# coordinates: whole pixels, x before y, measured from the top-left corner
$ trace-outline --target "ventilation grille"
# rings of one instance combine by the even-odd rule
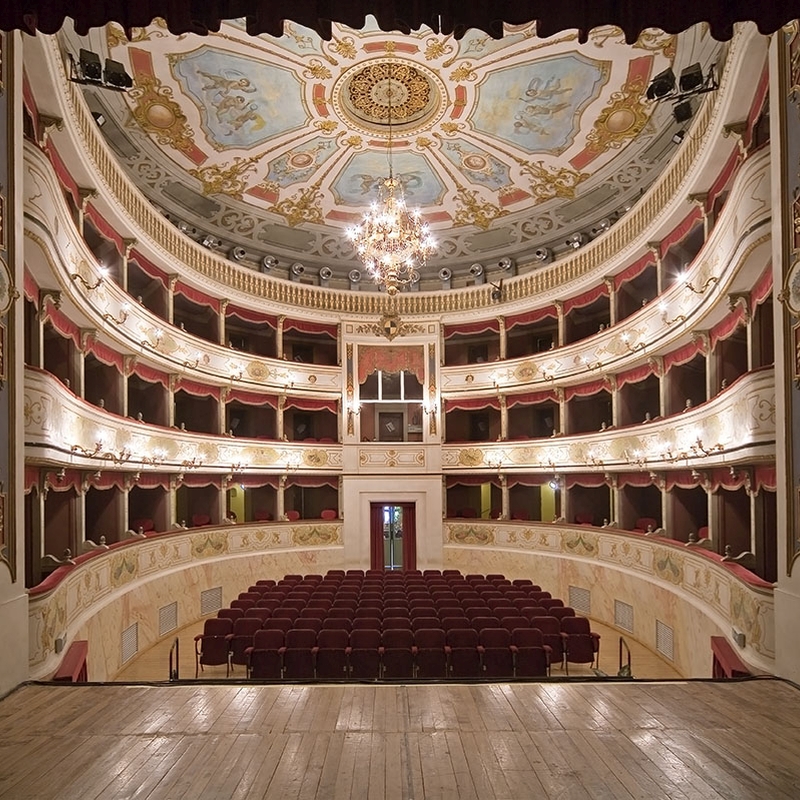
[[[569,586],[568,589],[569,604],[573,609],[580,614],[587,616],[591,615],[591,599],[590,590],[581,587]]]
[[[123,630],[121,638],[121,648],[122,652],[121,663],[124,664],[132,658],[138,653],[138,623],[134,623],[130,626]]]
[[[201,592],[200,600],[201,604],[200,615],[205,616],[217,612],[222,608],[222,587],[215,587]]]
[[[177,601],[175,601],[159,609],[159,636],[163,636],[174,630],[178,627],[178,606]]]
[[[659,620],[656,620],[656,648],[658,652],[670,661],[674,661],[674,630]]]
[[[615,626],[632,634],[634,629],[634,613],[633,606],[624,602],[619,600],[615,600],[614,613],[614,618]]]

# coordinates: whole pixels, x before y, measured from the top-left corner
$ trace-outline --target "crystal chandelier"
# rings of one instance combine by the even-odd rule
[[[386,93],[388,105],[388,155],[389,175],[379,181],[378,198],[364,215],[361,223],[350,228],[347,233],[367,271],[377,284],[385,286],[388,294],[392,296],[397,294],[401,287],[416,282],[419,278],[419,269],[425,265],[427,258],[436,250],[436,244],[418,209],[408,211],[401,182],[394,176],[392,160],[392,86],[390,73]]]

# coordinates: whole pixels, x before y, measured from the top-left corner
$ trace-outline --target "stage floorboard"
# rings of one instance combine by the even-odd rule
[[[154,800],[260,798],[332,800],[336,798],[379,798],[388,800],[570,798],[694,800],[793,799],[800,796],[800,690],[780,681],[763,679],[745,682],[527,683],[464,685],[181,685],[23,686],[0,702],[0,797],[21,800],[133,798]]]

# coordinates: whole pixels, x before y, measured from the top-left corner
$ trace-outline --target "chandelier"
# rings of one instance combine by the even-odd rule
[[[418,209],[411,210],[407,208],[401,180],[394,176],[392,158],[392,78],[390,72],[384,93],[388,106],[388,177],[378,180],[378,198],[364,215],[360,224],[352,226],[346,233],[369,274],[376,283],[384,286],[390,296],[396,295],[401,287],[416,282],[419,278],[419,269],[425,265],[427,258],[436,250],[436,244]]]

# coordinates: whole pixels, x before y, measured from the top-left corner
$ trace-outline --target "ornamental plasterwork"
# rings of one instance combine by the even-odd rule
[[[503,40],[491,41],[469,35],[459,42],[423,30],[406,35],[382,32],[371,22],[358,32],[334,24],[332,41],[324,43],[310,31],[289,22],[283,38],[248,37],[237,19],[209,36],[199,48],[193,37],[171,37],[158,25],[134,32],[134,42],[127,42],[116,25],[109,28],[103,43],[109,56],[124,63],[136,80],[131,109],[113,108],[138,155],[130,173],[154,201],[169,205],[158,189],[196,171],[201,183],[190,177],[185,188],[211,194],[221,205],[212,222],[223,239],[244,245],[265,241],[270,225],[302,225],[310,233],[314,251],[306,256],[353,263],[353,253],[338,240],[369,199],[357,184],[358,167],[351,167],[345,153],[335,155],[325,176],[318,167],[291,193],[264,191],[263,165],[243,176],[235,167],[290,135],[338,130],[363,135],[367,152],[385,157],[387,77],[394,83],[395,158],[402,162],[413,146],[413,135],[425,133],[434,143],[456,130],[510,171],[504,186],[475,185],[468,201],[457,189],[468,178],[469,164],[449,177],[432,153],[424,158],[444,190],[444,204],[417,185],[414,161],[399,171],[413,201],[448,242],[442,253],[470,253],[463,239],[481,225],[490,228],[501,219],[516,229],[519,245],[532,247],[530,205],[542,206],[554,231],[563,223],[555,209],[572,198],[577,184],[615,182],[634,161],[654,179],[660,166],[640,160],[652,137],[642,127],[622,126],[614,110],[606,111],[608,132],[625,127],[625,159],[611,158],[605,151],[593,159],[590,167],[577,169],[569,163],[581,158],[599,116],[617,94],[635,95],[628,68],[630,61],[646,62],[649,77],[671,65],[676,53],[673,38],[645,34],[635,48],[625,44],[620,32],[609,26],[580,46],[574,33],[538,40],[533,26],[510,26]],[[286,203],[298,204],[319,181],[319,214],[287,214]],[[248,217],[248,237],[238,236],[220,223]],[[707,45],[702,36],[685,40],[688,60]],[[145,187],[147,171],[160,174],[158,182]],[[638,109],[649,119],[657,109],[652,103]],[[508,187],[529,185],[533,191],[512,191]],[[128,112],[138,127],[123,125]],[[229,180],[218,179],[232,168],[236,174]],[[670,120],[666,112],[652,132]]]

